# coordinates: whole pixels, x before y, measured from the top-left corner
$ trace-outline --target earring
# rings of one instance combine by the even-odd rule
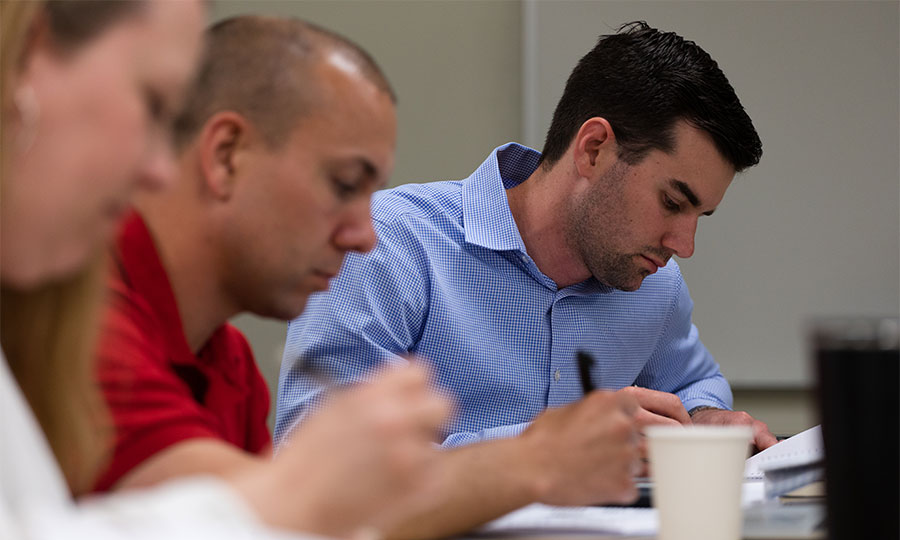
[[[18,88],[15,92],[13,97],[13,101],[19,116],[21,124],[19,133],[16,136],[16,145],[19,152],[24,153],[30,149],[36,138],[38,129],[38,124],[40,117],[40,105],[33,88],[29,85],[25,85]]]

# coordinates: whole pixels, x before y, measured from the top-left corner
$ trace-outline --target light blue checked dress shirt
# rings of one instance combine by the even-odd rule
[[[575,352],[584,349],[597,360],[591,375],[597,388],[618,389],[633,384],[677,394],[687,409],[702,405],[731,409],[731,390],[691,322],[692,300],[675,261],[646,278],[638,291],[624,292],[605,287],[593,279],[561,289],[539,270],[527,253],[508,205],[505,190],[527,179],[536,168],[540,153],[512,142],[496,149],[467,180],[406,185],[376,194],[371,210],[379,241],[371,253],[349,255],[329,291],[312,296],[302,317],[290,322],[279,383],[275,444],[322,398],[322,379],[350,383],[364,379],[386,364],[405,362],[396,355],[411,353],[431,364],[436,384],[453,398],[457,409],[444,434],[446,447],[520,433],[543,409],[567,404],[582,397]]]

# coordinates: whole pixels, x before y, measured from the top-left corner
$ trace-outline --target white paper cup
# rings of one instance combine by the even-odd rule
[[[650,469],[653,482],[653,504],[658,509],[660,529],[658,540],[739,540],[741,536],[742,516],[740,503],[744,467],[753,430],[748,426],[648,426],[645,431],[649,446]]]

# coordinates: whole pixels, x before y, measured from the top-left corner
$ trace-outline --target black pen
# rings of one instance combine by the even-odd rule
[[[588,353],[584,351],[577,351],[577,360],[582,388],[585,395],[595,390],[590,371],[595,362],[592,356]]]

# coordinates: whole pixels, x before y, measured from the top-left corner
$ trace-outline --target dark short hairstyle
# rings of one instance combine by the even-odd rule
[[[581,59],[569,77],[547,134],[541,160],[545,167],[550,167],[561,158],[584,122],[593,117],[603,117],[610,123],[619,146],[619,158],[630,164],[639,163],[652,148],[670,153],[674,148],[674,127],[677,121],[685,121],[709,134],[719,152],[738,172],[758,163],[762,153],[761,141],[750,119],[729,82],[714,60],[699,46],[671,32],[662,32],[641,21],[624,24],[616,34],[601,36],[596,46]]]
[[[387,79],[372,57],[358,45],[336,33],[299,19],[247,15],[223,20],[208,29],[206,50],[196,80],[174,125],[175,145],[180,149],[197,134],[207,120],[215,113],[228,110],[236,112],[248,118],[261,133],[269,147],[278,147],[294,129],[301,117],[315,106],[319,88],[311,69],[327,52],[338,50],[359,68],[362,74],[396,103],[396,97]]]

